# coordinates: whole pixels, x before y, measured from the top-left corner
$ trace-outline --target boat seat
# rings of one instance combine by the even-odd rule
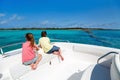
[[[120,54],[115,54],[112,60],[112,62],[110,72],[111,76],[111,80],[120,80]]]
[[[109,69],[98,64],[94,65],[92,65],[87,68],[83,73],[80,80],[110,80],[110,70]]]

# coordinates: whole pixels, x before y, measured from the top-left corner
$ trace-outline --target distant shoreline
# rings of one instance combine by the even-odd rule
[[[120,30],[120,29],[110,29],[98,28],[79,28],[75,27],[77,28],[0,28],[0,30],[82,30],[86,31],[93,30]]]

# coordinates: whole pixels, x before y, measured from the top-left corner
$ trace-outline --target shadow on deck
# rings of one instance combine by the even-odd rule
[[[93,65],[88,67],[85,71],[77,73],[75,73],[71,76],[70,76],[68,80],[111,80],[110,77],[110,69],[105,67],[98,64],[97,65]]]

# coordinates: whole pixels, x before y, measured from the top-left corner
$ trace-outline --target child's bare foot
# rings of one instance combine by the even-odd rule
[[[64,59],[62,56],[61,58],[62,62]]]
[[[33,71],[34,69],[33,70],[34,65],[34,64],[31,64],[31,68]]]
[[[34,70],[37,68],[37,65],[33,64],[31,64],[31,69]]]
[[[34,70],[38,67],[36,66],[38,65],[34,64],[33,69]]]

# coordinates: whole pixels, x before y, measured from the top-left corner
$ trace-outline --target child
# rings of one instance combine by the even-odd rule
[[[26,37],[26,41],[27,42],[23,43],[22,48],[22,63],[25,65],[30,65],[31,67],[31,69],[35,70],[36,69],[38,64],[40,61],[42,57],[42,55],[41,54],[37,54],[36,55],[35,50],[39,50],[39,49],[35,43],[34,41],[34,37],[32,33],[27,33],[25,37]]]
[[[50,42],[50,40],[47,36],[47,35],[46,31],[42,31],[41,34],[41,38],[39,40],[39,44],[38,45],[42,48],[45,53],[50,54],[52,53],[59,56],[63,62],[64,59],[62,55],[61,56],[61,51],[59,47],[51,45]]]

